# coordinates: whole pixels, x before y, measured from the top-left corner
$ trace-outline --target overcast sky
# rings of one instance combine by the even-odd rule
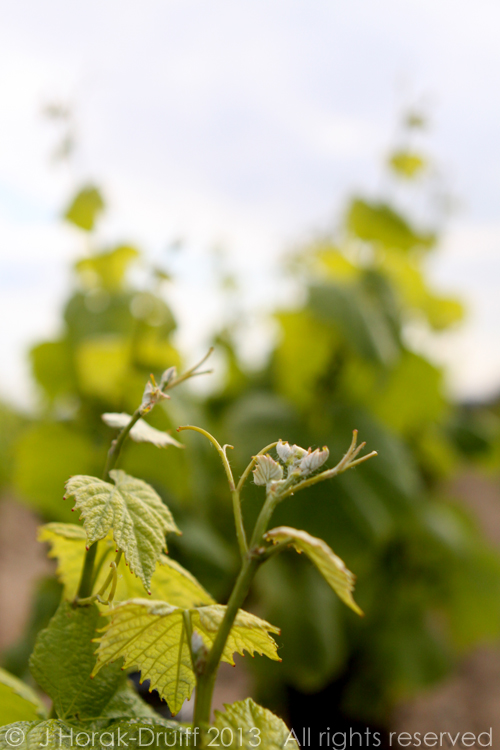
[[[22,401],[27,391],[26,349],[29,343],[55,333],[70,262],[83,250],[79,236],[56,220],[74,182],[91,178],[103,186],[111,208],[102,230],[104,239],[130,239],[157,256],[174,237],[185,237],[191,269],[180,267],[181,281],[173,303],[185,324],[184,341],[194,340],[202,303],[210,309],[200,316],[205,321],[216,318],[218,305],[202,296],[209,248],[223,243],[239,276],[259,288],[252,299],[256,302],[275,295],[272,281],[278,257],[294,243],[331,221],[349,190],[369,190],[378,183],[378,166],[393,137],[397,113],[407,103],[425,101],[433,126],[426,143],[461,202],[431,273],[444,290],[457,290],[469,305],[469,323],[435,347],[436,357],[450,365],[450,387],[458,396],[473,397],[495,392],[500,385],[500,293],[500,137],[500,99],[496,95],[500,71],[500,4],[495,0],[470,3],[440,0],[143,0],[43,0],[19,0],[1,5],[0,20],[0,285],[1,345],[0,394]],[[39,115],[43,104],[54,99],[73,103],[78,126],[79,148],[71,173],[49,162],[57,131]]]

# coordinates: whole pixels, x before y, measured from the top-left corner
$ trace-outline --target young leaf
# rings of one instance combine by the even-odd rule
[[[136,442],[148,442],[158,447],[166,447],[170,445],[180,448],[186,447],[183,445],[166,432],[161,431],[153,427],[141,418],[136,423],[129,432],[129,436]],[[103,420],[108,426],[114,428],[121,428],[126,427],[132,417],[125,413],[106,413],[101,415]]]
[[[76,595],[85,554],[86,535],[83,528],[75,525],[58,523],[50,523],[39,528],[38,541],[47,542],[52,546],[48,556],[58,559],[57,575],[64,588],[64,597],[72,602]],[[177,562],[162,554],[151,580],[151,594],[154,599],[163,600],[175,606],[188,608],[214,603],[213,598],[201,585],[194,576]],[[144,596],[143,583],[132,574],[122,557],[117,569],[118,581],[114,599],[117,602]],[[95,583],[94,589],[99,590],[109,573],[109,561],[113,559],[115,547],[111,534],[100,544],[105,549],[98,554],[108,554]]]
[[[16,677],[4,670],[0,668],[0,727],[16,721],[27,721],[39,719],[46,717],[46,709],[34,691],[27,685]]]
[[[48,557],[58,559],[57,572],[58,580],[64,585],[64,594],[67,599],[73,600],[76,595],[81,574],[85,552],[85,546],[87,542],[87,537],[83,527],[72,524],[53,522],[38,528],[37,539],[41,542],[47,542],[51,545]]]
[[[342,601],[359,615],[364,614],[352,598],[352,593],[354,589],[355,577],[353,573],[347,569],[344,563],[323,540],[312,536],[304,531],[282,526],[271,530],[265,534],[265,538],[275,543],[284,542],[289,542],[299,553],[303,552],[308,556],[331,587],[337,594]]]
[[[75,498],[75,509],[80,509],[89,545],[105,537],[112,529],[114,541],[123,552],[132,572],[140,578],[148,591],[156,563],[166,546],[165,535],[169,532],[181,533],[178,529],[169,510],[151,486],[141,480],[129,476],[121,470],[114,470],[109,473],[115,485],[93,477],[79,475],[71,478],[66,485],[67,495]]]
[[[261,619],[252,614],[240,609],[236,617],[233,627],[230,632],[221,660],[234,665],[233,653],[238,653],[242,655],[245,650],[253,656],[256,653],[264,655],[273,660],[281,661],[277,654],[277,645],[269,633],[280,634],[280,629]],[[217,604],[210,606],[198,608],[193,618],[193,623],[199,622],[201,635],[207,646],[211,646],[224,616],[226,606]]]
[[[73,608],[68,602],[63,601],[46,629],[39,633],[30,662],[30,669],[34,678],[43,690],[52,698],[58,717],[62,719],[73,717],[97,717],[115,693],[123,679],[120,664],[108,667],[95,679],[91,680],[91,672],[95,661],[92,640],[95,636],[100,610],[95,606]]]
[[[318,449],[313,451],[309,450],[299,463],[298,467],[302,475],[307,475],[315,471],[323,465],[329,456],[329,450],[325,445],[322,450]]]
[[[289,730],[281,719],[268,710],[255,703],[251,698],[225,706],[225,712],[215,711],[215,720],[214,725],[220,732],[220,742],[230,742],[226,747],[243,750],[251,750],[258,746],[262,750],[299,750],[299,746],[294,737],[293,733]]]
[[[255,484],[260,485],[266,485],[273,481],[280,481],[283,477],[283,470],[281,466],[268,455],[260,455],[256,457],[255,468],[253,471]]]
[[[93,674],[97,674],[102,667],[119,658],[124,657],[124,668],[135,667],[140,668],[142,680],[150,679],[152,689],[156,689],[167,702],[173,714],[178,712],[186,699],[190,697],[196,681],[192,666],[184,620],[184,610],[159,601],[151,601],[143,599],[135,599],[117,606],[112,612],[111,621],[104,629],[102,636],[95,640],[100,644],[97,652],[98,660]],[[235,650],[242,655],[245,650],[252,654],[257,652],[277,661],[276,645],[269,633],[278,633],[278,629],[253,615],[239,610],[222,659],[234,664],[232,655]],[[211,646],[224,615],[225,607],[221,605],[214,605],[189,610],[193,632],[198,633],[207,645]]]

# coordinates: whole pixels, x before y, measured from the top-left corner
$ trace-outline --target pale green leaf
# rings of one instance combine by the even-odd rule
[[[347,569],[344,563],[323,540],[312,536],[305,531],[284,526],[273,529],[264,536],[275,543],[288,542],[300,553],[304,552],[318,569],[328,583],[343,602],[358,614],[364,614],[352,598],[352,593],[354,589],[355,577],[353,573]]]
[[[246,651],[253,656],[256,653],[264,655],[273,660],[281,661],[277,654],[277,647],[274,640],[268,633],[280,634],[280,629],[261,619],[252,614],[240,609],[236,617],[233,627],[230,632],[221,660],[234,665],[233,653],[238,653],[242,655]],[[223,605],[216,604],[211,606],[197,608],[192,616],[193,623],[198,623],[201,635],[207,646],[211,647],[227,608]]]
[[[16,677],[4,670],[0,668],[0,727],[16,721],[29,721],[46,717],[46,709],[35,692],[27,685]]]
[[[58,523],[49,523],[39,528],[38,540],[49,543],[51,548],[49,556],[58,559],[57,575],[64,587],[64,595],[69,600],[73,600],[76,595],[85,555],[86,534],[83,528],[75,525]],[[187,608],[215,603],[213,599],[192,574],[171,558],[162,554],[151,580],[151,594],[154,599],[163,600],[175,606]],[[116,602],[144,596],[144,587],[141,581],[131,573],[123,558],[118,565],[118,579],[115,597]],[[100,544],[98,560],[105,554],[105,560],[101,568],[94,589],[99,590],[110,572],[108,562],[114,558],[115,547],[111,533]]]
[[[99,644],[94,675],[104,666],[123,656],[125,669],[136,668],[140,670],[142,680],[150,679],[151,689],[156,689],[162,698],[166,700],[172,713],[177,713],[185,700],[190,698],[196,681],[192,666],[185,627],[183,609],[171,606],[164,602],[141,599],[135,599],[117,606],[112,612],[109,624],[104,628],[102,636],[96,640]],[[248,613],[240,611],[237,616],[223,656],[224,661],[234,664],[232,656],[235,651],[241,654],[246,650],[251,654],[257,652],[277,661],[276,645],[269,633],[280,632],[268,623]],[[189,609],[193,633],[198,633],[207,645],[211,646],[224,615],[225,607],[220,605]]]
[[[42,689],[52,698],[58,717],[62,719],[73,717],[96,717],[111,699],[124,679],[119,663],[107,668],[95,679],[91,679],[91,672],[95,661],[92,640],[96,634],[96,629],[99,619],[99,611],[95,605],[74,608],[70,603],[63,601],[46,629],[39,633],[30,662],[30,669],[33,676]]]
[[[208,731],[212,740],[215,736],[219,744],[235,750],[253,750],[258,747],[262,750],[299,750],[299,745],[295,739],[292,731],[288,729],[284,722],[270,711],[256,704],[251,698],[225,706],[225,712],[215,711],[215,719],[214,726],[219,732],[217,738],[213,729]]]
[[[136,442],[148,442],[153,444],[158,447],[166,447],[170,444],[180,448],[186,447],[183,445],[166,432],[157,429],[151,426],[143,419],[139,419],[129,432],[129,436]],[[127,426],[132,417],[125,413],[106,413],[101,415],[103,420],[110,427],[120,429]]]
[[[47,556],[58,559],[57,572],[58,580],[63,584],[65,597],[72,601],[76,595],[84,561],[87,537],[84,528],[73,524],[53,522],[39,527],[37,537],[39,542],[47,542],[51,545]]]
[[[114,470],[109,473],[115,485],[93,477],[79,475],[71,478],[66,485],[67,496],[75,498],[75,509],[80,510],[89,545],[105,537],[112,529],[114,541],[123,552],[132,572],[142,580],[148,592],[151,578],[157,562],[166,546],[165,535],[169,532],[181,533],[178,529],[169,510],[152,487],[143,481],[129,476],[121,470]]]
[[[253,471],[255,485],[266,485],[271,482],[276,481],[280,481],[283,477],[283,470],[281,466],[268,455],[258,455],[255,459],[255,467]]]

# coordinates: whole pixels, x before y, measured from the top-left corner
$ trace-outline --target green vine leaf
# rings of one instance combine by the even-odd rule
[[[207,646],[211,646],[224,615],[225,607],[220,604],[186,610],[168,605],[164,602],[141,599],[135,599],[119,605],[112,611],[110,623],[104,628],[102,636],[95,641],[100,644],[97,652],[98,660],[93,674],[97,674],[101,668],[119,658],[124,656],[124,668],[135,667],[141,670],[141,680],[151,680],[151,689],[156,689],[162,698],[166,700],[173,714],[178,712],[186,699],[190,699],[196,680],[193,670],[185,625],[184,613],[188,611],[193,632],[199,634]],[[251,614],[240,610],[231,631],[222,659],[233,664],[233,653],[247,651],[252,655],[256,652],[278,661],[277,647],[270,633],[279,633],[279,629]]]
[[[70,603],[63,601],[46,629],[39,633],[30,662],[31,673],[41,688],[52,698],[57,715],[60,719],[94,717],[98,716],[116,692],[123,680],[123,674],[119,664],[108,667],[95,679],[91,679],[91,672],[95,662],[92,640],[96,634],[96,629],[99,619],[99,609],[95,606],[73,608]]]
[[[115,485],[94,477],[79,475],[71,478],[66,485],[67,496],[75,498],[75,509],[80,510],[89,545],[105,537],[112,529],[114,541],[123,552],[132,572],[140,578],[148,591],[155,566],[163,550],[167,550],[165,536],[169,532],[180,533],[169,510],[152,487],[143,481],[129,476],[121,470],[114,470],[109,473]]]
[[[257,704],[249,698],[244,701],[237,702],[231,705],[225,705],[225,712],[215,711],[215,721],[214,726],[219,733],[216,739],[220,744],[233,749],[248,750],[254,750],[257,746],[261,750],[299,750],[299,746],[295,739],[292,731],[288,729],[284,722],[270,711]],[[207,730],[211,739],[215,736],[214,728]]]
[[[72,602],[76,595],[85,554],[86,533],[82,527],[70,524],[58,523],[49,523],[39,528],[38,537],[39,541],[49,543],[51,548],[48,556],[58,560],[57,575],[64,588],[64,597]],[[185,608],[195,607],[214,603],[213,599],[190,572],[174,560],[162,553],[151,579],[150,591],[153,598],[165,601],[172,605]],[[114,600],[118,602],[144,596],[144,588],[142,582],[132,574],[122,558],[118,566],[118,581]],[[109,572],[108,560],[113,560],[115,548],[111,533],[101,543],[103,550],[98,553],[106,556],[94,586],[97,591],[105,580]]]
[[[364,614],[352,597],[355,581],[355,575],[348,570],[344,563],[323,540],[312,536],[305,531],[283,526],[270,530],[265,534],[265,538],[275,543],[288,543],[296,549],[299,553],[304,552],[318,569],[327,582],[343,602],[359,615]]]
[[[47,714],[45,707],[34,691],[26,684],[13,675],[0,668],[0,726],[19,721],[28,721],[45,718]]]
[[[165,447],[172,445],[178,448],[185,448],[185,446],[176,440],[168,433],[154,428],[141,418],[136,423],[129,432],[129,436],[136,442],[148,442],[158,447]],[[101,415],[103,420],[109,427],[122,429],[127,426],[132,418],[128,413],[106,413]]]

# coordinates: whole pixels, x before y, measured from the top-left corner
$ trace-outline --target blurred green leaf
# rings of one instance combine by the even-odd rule
[[[406,252],[416,247],[429,248],[435,244],[435,238],[433,234],[420,233],[411,227],[408,221],[387,204],[375,202],[371,203],[358,198],[354,198],[347,212],[346,223],[348,230],[357,237],[367,242],[372,242],[383,247],[398,249]]]
[[[130,344],[124,337],[108,334],[104,334],[87,338],[79,343],[75,352],[75,361],[78,380],[82,393],[89,397],[99,399],[104,402],[115,405],[120,403],[122,392],[125,388],[131,355]]]
[[[341,333],[346,344],[351,347],[362,357],[384,364],[390,363],[397,356],[398,345],[392,330],[380,308],[372,299],[357,286],[343,286],[332,284],[317,284],[310,287],[309,294],[309,304],[312,311],[321,321],[333,323]]]
[[[421,356],[405,351],[397,365],[378,386],[374,394],[371,408],[374,414],[384,423],[398,432],[409,434],[418,429],[422,428],[426,423],[435,421],[440,419],[446,408],[442,383],[442,373]]]
[[[91,231],[94,227],[97,219],[104,209],[104,202],[100,192],[95,186],[87,186],[81,190],[74,198],[64,214],[64,218],[78,227],[86,231]]]
[[[276,384],[280,391],[292,401],[301,405],[309,403],[314,394],[318,378],[326,369],[339,340],[338,334],[328,325],[316,319],[306,311],[283,313],[277,316],[282,332],[282,338],[276,350],[274,363]]]
[[[50,400],[62,395],[74,394],[76,387],[76,380],[74,367],[71,354],[71,350],[67,341],[63,339],[58,341],[50,341],[44,342],[32,348],[30,352],[30,356],[33,373],[38,383],[43,389]]]
[[[28,721],[46,718],[47,713],[45,707],[35,692],[26,684],[14,676],[0,668],[0,727],[18,721]]]
[[[13,484],[16,491],[26,504],[35,509],[44,517],[57,520],[74,520],[69,503],[63,501],[65,483],[70,475],[85,471],[91,475],[95,470],[96,454],[89,437],[63,424],[47,422],[35,425],[24,432],[17,443],[15,451]]]
[[[26,418],[16,413],[16,411],[0,401],[0,420],[2,427],[0,431],[0,492],[11,484],[13,458],[15,450],[14,445],[18,437],[26,427]]]
[[[402,177],[410,180],[416,177],[424,171],[427,165],[426,160],[420,155],[414,152],[401,150],[392,154],[389,159],[389,165],[396,173]]]
[[[89,258],[85,258],[76,263],[75,267],[85,285],[89,288],[99,286],[111,293],[122,290],[125,284],[125,275],[131,263],[140,257],[140,253],[136,248],[126,245],[121,245],[113,249],[113,250],[93,255]]]
[[[98,334],[108,335],[112,334],[131,335],[134,329],[135,321],[130,310],[132,295],[128,293],[110,295],[104,292],[104,296],[99,306],[95,306],[95,296],[90,292],[86,294],[78,292],[72,296],[67,305],[64,315],[68,330],[68,336],[72,345],[82,340]]]

